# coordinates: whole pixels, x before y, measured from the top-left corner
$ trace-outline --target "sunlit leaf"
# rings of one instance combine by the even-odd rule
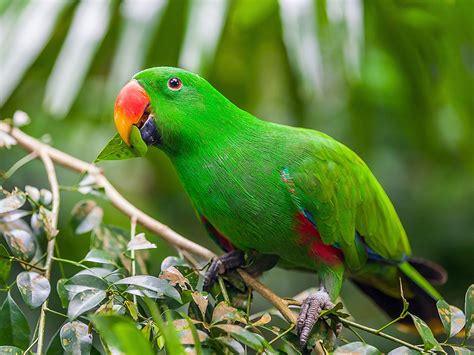
[[[130,250],[138,250],[153,249],[157,247],[156,244],[150,242],[145,238],[145,234],[144,233],[140,233],[135,236],[127,245],[127,249]]]
[[[18,274],[16,279],[18,288],[23,299],[26,304],[32,308],[36,308],[42,305],[49,296],[51,289],[50,283],[47,278],[40,274],[36,272],[29,271],[25,271]]]
[[[25,352],[21,349],[17,347],[11,346],[0,346],[0,355],[23,355],[24,353]]]
[[[106,296],[106,292],[102,290],[94,289],[90,289],[78,293],[72,298],[69,304],[68,309],[68,317],[71,321],[76,318],[82,314],[94,308],[100,304],[104,300]]]
[[[36,245],[34,237],[31,234],[24,230],[18,229],[14,229],[4,233],[5,239],[13,255],[16,257],[26,261],[31,261],[35,254],[36,249]]]
[[[474,316],[474,284],[471,284],[466,292],[465,299],[465,315],[466,319],[465,332],[465,336],[466,338],[470,336],[473,332]]]
[[[412,318],[416,328],[423,341],[425,350],[442,350],[442,348],[434,337],[432,332],[425,322],[418,317],[412,314],[410,314]]]
[[[0,286],[3,285],[1,284],[6,285],[9,278],[9,276],[11,268],[12,261],[9,254],[7,250],[4,246],[0,244]]]
[[[0,344],[7,344],[18,347],[25,350],[29,345],[30,335],[30,328],[27,320],[25,316],[13,299],[9,292],[0,309]]]
[[[74,207],[72,211],[72,216],[71,223],[75,234],[83,234],[91,231],[98,227],[102,221],[103,215],[103,209],[97,205],[95,201],[89,200],[84,200],[77,203]]]
[[[138,157],[140,157],[139,153],[135,151],[131,148],[125,144],[125,143],[121,138],[119,134],[116,134],[107,144],[102,150],[94,161],[97,162],[104,160],[123,160]]]
[[[184,329],[179,332],[179,335],[181,343],[185,345],[194,345],[195,343],[191,329]],[[200,342],[204,341],[208,338],[208,334],[200,330],[197,330],[197,334]]]
[[[127,300],[124,303],[124,304],[128,311],[131,317],[136,321],[138,318],[138,310],[137,306],[134,302]]]
[[[83,260],[84,261],[94,262],[96,263],[109,264],[114,265],[115,261],[113,257],[112,257],[106,252],[102,250],[96,249],[91,249],[88,253]]]
[[[446,333],[451,337],[455,335],[461,331],[464,326],[465,322],[465,317],[463,312],[458,308],[454,306],[449,305],[448,303],[443,300],[439,300],[436,305],[437,305],[438,312],[444,328]]]
[[[118,350],[120,353],[134,355],[153,355],[153,351],[149,343],[142,333],[137,328],[135,324],[131,320],[119,315],[92,315],[91,318],[95,328],[108,346]]]
[[[185,261],[182,259],[178,257],[174,256],[169,256],[164,259],[163,260],[161,264],[161,271],[167,270],[168,268],[172,266],[183,265],[187,265]]]
[[[0,200],[0,214],[1,214],[13,211],[18,209],[22,207],[26,201],[26,194],[18,190],[15,190],[10,193],[4,198]]]
[[[368,344],[360,342],[353,342],[340,347],[336,348],[333,354],[337,355],[342,354],[350,354],[371,355],[377,355],[382,353],[376,348]]]
[[[63,348],[67,353],[76,354],[89,354],[92,347],[92,334],[89,334],[88,326],[80,321],[66,322],[61,328],[60,333],[61,344]]]
[[[153,291],[157,292],[161,296],[166,296],[171,298],[181,303],[181,298],[178,291],[174,288],[166,281],[153,276],[145,275],[138,275],[136,276],[128,277],[121,280],[115,282],[116,285],[121,284],[136,286]]]

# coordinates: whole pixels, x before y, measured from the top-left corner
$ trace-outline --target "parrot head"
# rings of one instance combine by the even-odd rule
[[[115,102],[114,119],[116,127],[123,141],[129,146],[133,145],[131,138],[132,129],[135,125],[140,131],[141,138],[148,146],[156,146],[164,150],[173,151],[182,150],[208,138],[210,134],[218,134],[220,123],[218,118],[224,116],[224,111],[233,105],[204,79],[197,75],[178,68],[166,67],[157,67],[138,72],[120,91]]]

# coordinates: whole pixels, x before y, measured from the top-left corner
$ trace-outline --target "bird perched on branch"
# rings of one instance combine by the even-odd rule
[[[138,128],[143,141],[164,151],[173,163],[198,215],[212,238],[222,247],[226,254],[213,261],[205,277],[205,288],[215,282],[217,275],[239,267],[244,263],[244,252],[253,251],[280,267],[313,271],[319,275],[320,290],[303,301],[297,324],[301,345],[305,346],[312,328],[322,310],[331,308],[345,278],[349,278],[387,312],[392,317],[398,316],[401,308],[400,278],[412,312],[427,320],[437,318],[435,303],[441,296],[432,285],[443,283],[446,277],[444,270],[434,263],[412,258],[408,239],[394,207],[381,186],[362,159],[347,147],[321,132],[276,124],[261,120],[235,106],[200,76],[177,68],[157,67],[139,72],[120,92],[116,100],[114,117],[117,129],[123,140],[130,145],[133,125]]]

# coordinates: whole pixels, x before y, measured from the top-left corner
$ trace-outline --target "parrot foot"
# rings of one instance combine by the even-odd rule
[[[238,250],[234,250],[213,260],[209,268],[204,277],[203,290],[208,291],[211,287],[217,280],[217,276],[224,274],[229,271],[236,269],[244,264],[244,253]]]
[[[331,301],[329,295],[325,289],[321,288],[318,292],[308,297],[303,301],[297,321],[297,330],[300,337],[300,345],[302,349],[306,346],[311,330],[318,320],[321,312],[330,309],[334,307],[334,305]],[[336,338],[342,329],[342,324],[336,326]]]

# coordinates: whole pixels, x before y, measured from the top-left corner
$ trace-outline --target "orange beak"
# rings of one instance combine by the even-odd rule
[[[124,142],[130,146],[130,137],[132,126],[139,123],[142,118],[146,113],[150,100],[147,94],[140,84],[135,80],[130,80],[120,91],[115,102],[114,115],[114,119],[117,130]]]

